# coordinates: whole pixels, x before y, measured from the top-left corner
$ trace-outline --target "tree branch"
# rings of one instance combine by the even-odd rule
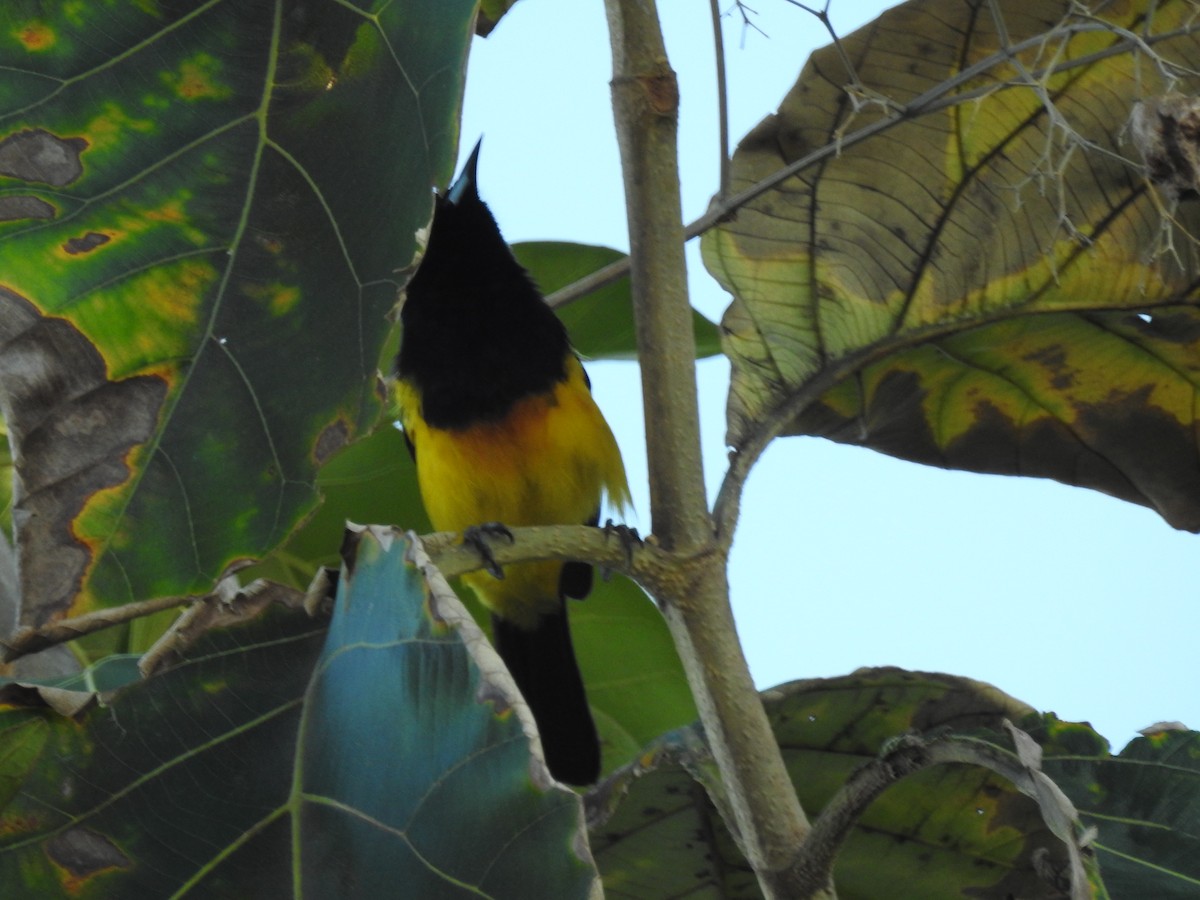
[[[692,332],[687,292],[677,155],[678,86],[667,59],[654,0],[606,0],[614,64],[613,103],[624,176],[631,248],[631,276],[645,407],[653,530],[664,549],[678,556],[674,578],[654,591],[678,648],[733,815],[732,827],[768,898],[800,898],[793,875],[800,843],[808,829],[738,642],[728,596],[726,543],[717,543],[706,503],[700,450]]]

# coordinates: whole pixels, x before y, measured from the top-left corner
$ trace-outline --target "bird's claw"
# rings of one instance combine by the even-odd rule
[[[488,540],[500,538],[507,539],[509,543],[513,543],[515,539],[510,530],[500,522],[489,522],[464,529],[461,543],[474,549],[482,560],[484,569],[495,578],[501,581],[504,577],[504,572],[495,559]]]
[[[625,553],[628,566],[632,567],[634,550],[642,545],[643,541],[636,529],[621,523],[614,523],[612,519],[608,519],[603,528],[606,538],[610,536],[616,536],[621,543]]]

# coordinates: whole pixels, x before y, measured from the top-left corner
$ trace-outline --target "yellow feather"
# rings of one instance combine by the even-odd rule
[[[629,490],[618,445],[588,389],[580,362],[572,355],[567,362],[568,377],[547,392],[521,399],[503,419],[453,430],[430,427],[422,418],[418,388],[403,380],[395,382],[394,395],[402,424],[417,451],[418,483],[432,525],[439,530],[456,531],[493,521],[515,526],[585,523],[596,511],[604,494],[619,512],[629,503]],[[562,562],[545,562],[505,567],[505,578],[501,581],[482,571],[464,577],[486,607],[517,624],[533,628],[539,615],[559,610],[558,585]]]

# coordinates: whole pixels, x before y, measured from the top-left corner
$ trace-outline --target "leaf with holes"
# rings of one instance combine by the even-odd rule
[[[729,443],[752,460],[777,433],[820,435],[937,466],[1055,478],[1153,508],[1177,528],[1200,531],[1200,472],[1195,395],[1200,379],[1200,206],[1185,188],[1188,155],[1162,151],[1187,139],[1190,106],[1158,95],[1200,92],[1200,28],[1191,2],[1133,2],[1088,8],[1068,2],[911,0],[812,58],[779,109],[744,138],[733,164],[736,191],[814,154],[809,165],[754,200],[704,240],[705,264],[737,297],[723,320],[733,376],[728,413]],[[1141,156],[1156,161],[1147,179]]]
[[[25,625],[134,599],[207,590],[218,577],[277,545],[315,503],[314,474],[324,460],[376,422],[382,405],[374,378],[401,278],[431,207],[430,185],[449,176],[474,4],[469,1],[364,5],[275,0],[261,3],[6,4],[0,14],[0,174],[6,187],[0,202],[0,389],[17,465],[14,518],[20,555]]]

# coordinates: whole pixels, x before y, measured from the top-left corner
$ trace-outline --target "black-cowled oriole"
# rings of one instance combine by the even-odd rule
[[[393,397],[416,463],[420,492],[434,528],[460,532],[489,522],[509,525],[596,524],[603,494],[619,510],[628,502],[628,486],[618,445],[590,393],[589,381],[561,323],[510,251],[476,186],[477,145],[459,178],[444,196],[438,196],[424,257],[407,286],[401,312],[402,332]],[[560,781],[580,785],[594,783],[600,772],[599,743],[571,642],[566,615],[566,597],[582,598],[591,590],[592,568],[581,563],[539,562],[508,566],[501,580],[482,570],[464,578],[492,615],[494,643],[535,716],[550,772]]]

